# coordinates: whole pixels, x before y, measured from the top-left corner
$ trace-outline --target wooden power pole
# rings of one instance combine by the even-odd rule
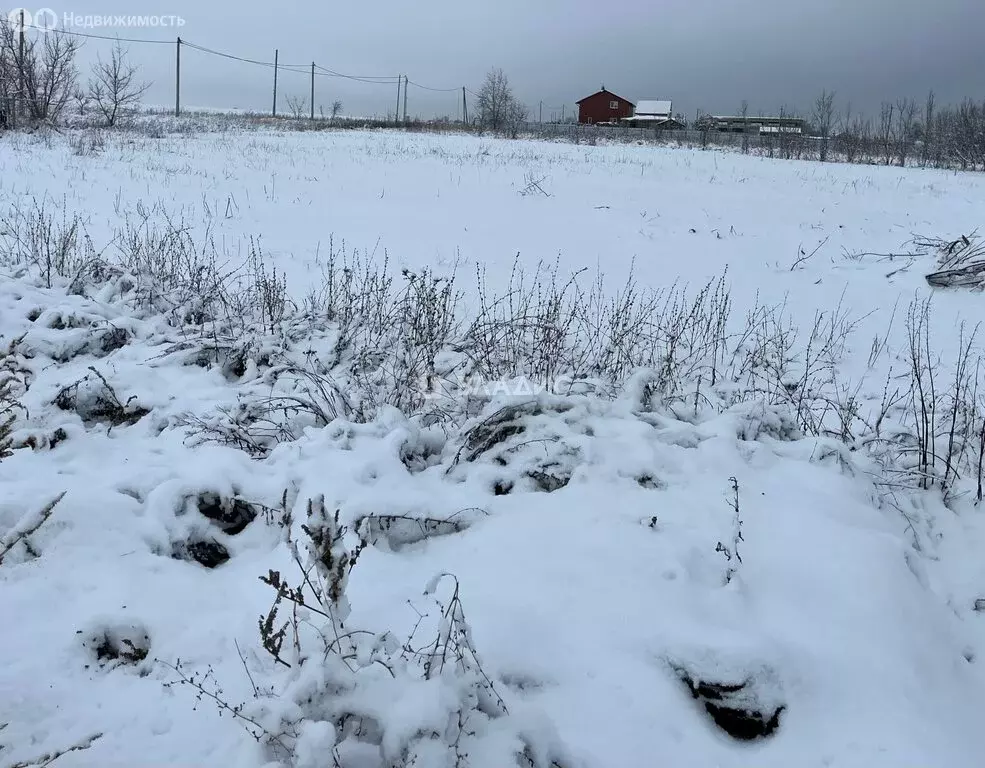
[[[176,61],[175,94],[175,115],[177,118],[180,114],[180,103],[181,63],[181,38],[178,36],[176,47]]]
[[[409,86],[409,77],[404,74],[404,84],[403,107],[403,122],[406,123],[407,121],[407,117],[408,107],[407,103]]]
[[[399,124],[400,120],[401,87],[403,76],[398,74],[397,83],[397,97],[396,108],[394,116],[395,124]]]
[[[315,115],[315,108],[314,104],[315,100],[315,63],[312,61],[311,68],[310,99],[310,118],[313,122]]]
[[[278,76],[279,54],[279,50],[275,49],[274,73],[273,88],[273,95],[272,116],[276,118],[277,112],[277,92]]]

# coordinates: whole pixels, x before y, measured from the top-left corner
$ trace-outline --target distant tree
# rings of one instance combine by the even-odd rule
[[[836,138],[838,149],[848,163],[853,163],[861,159],[867,148],[870,138],[871,124],[861,116],[853,114],[852,106],[849,102],[839,122],[838,136]]]
[[[785,129],[782,124],[777,133],[780,156],[784,159],[792,159],[796,156],[799,156],[799,151],[802,147],[803,141],[803,137]],[[779,113],[780,119],[796,117],[796,113],[784,106],[781,106]]]
[[[710,115],[701,114],[699,110],[695,120],[694,126],[700,134],[701,148],[707,148],[709,140],[709,135],[714,126],[714,121]]]
[[[495,131],[507,130],[515,135],[520,125],[527,117],[527,108],[516,99],[505,73],[501,69],[495,68],[487,73],[485,80],[478,93],[475,104],[475,109],[479,122],[482,126]]]
[[[834,121],[834,93],[823,90],[816,100],[814,104],[811,120],[817,135],[820,139],[819,148],[819,159],[822,163],[827,161],[829,152],[829,143]]]
[[[915,101],[911,99],[902,99],[897,102],[896,109],[897,120],[894,132],[895,138],[895,156],[900,167],[904,167],[915,137],[916,120],[918,112],[918,107]]]
[[[931,160],[934,147],[935,109],[935,94],[932,89],[928,94],[924,109],[923,120],[923,128],[921,158],[921,163],[925,168]]]
[[[894,147],[894,123],[895,107],[892,102],[883,102],[880,109],[880,114],[877,134],[876,139],[881,149],[882,155],[882,159],[885,165],[890,165],[892,160]]]
[[[525,105],[515,100],[514,100],[507,113],[506,123],[505,127],[512,139],[517,138],[524,124],[528,121],[530,114],[529,108]]]
[[[743,153],[748,153],[749,149],[749,137],[747,121],[749,109],[748,100],[742,100],[740,107],[740,115],[742,118],[742,141],[741,148]]]
[[[88,86],[88,98],[102,116],[108,126],[115,126],[120,118],[132,112],[151,85],[137,80],[139,69],[128,60],[128,51],[117,41],[111,50],[109,60],[105,61],[97,55],[97,61],[92,67],[92,72]]]
[[[74,102],[79,116],[85,116],[89,103],[89,96],[85,89],[78,87],[72,91],[72,101]]]
[[[336,119],[341,113],[343,109],[343,102],[337,99],[333,101],[331,109],[331,115],[332,119]]]
[[[303,119],[308,110],[307,109],[307,102],[305,98],[291,95],[289,95],[286,100],[289,113],[294,120],[299,120]]]

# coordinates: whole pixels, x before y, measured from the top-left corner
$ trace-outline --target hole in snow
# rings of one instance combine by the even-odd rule
[[[258,510],[252,505],[240,498],[228,498],[212,492],[205,492],[198,496],[195,502],[198,512],[211,521],[225,533],[229,535],[236,535],[242,532],[259,514]]]
[[[83,646],[100,666],[117,665],[137,666],[147,658],[151,644],[149,634],[143,626],[122,624],[98,627],[85,635]]]
[[[176,559],[196,562],[208,569],[213,569],[226,562],[231,558],[227,548],[216,540],[211,540],[192,540],[184,542],[178,542],[173,545],[172,557]]]
[[[656,478],[649,474],[642,474],[636,478],[636,481],[640,487],[647,489],[659,489],[663,486]]]
[[[570,482],[571,474],[563,472],[548,472],[536,470],[526,472],[526,476],[531,479],[538,490],[548,493],[554,492],[563,488]]]
[[[771,736],[779,726],[781,714],[786,706],[770,701],[771,697],[751,678],[741,682],[714,682],[700,679],[681,667],[675,667],[674,670],[678,677],[687,687],[693,698],[703,705],[705,710],[719,728],[734,739],[746,742]]]
[[[97,336],[89,346],[90,351],[97,356],[102,356],[107,355],[124,347],[130,341],[130,335],[126,329],[118,327],[112,327]]]
[[[499,496],[504,496],[509,494],[513,490],[513,485],[512,481],[504,480],[498,480],[494,483],[493,490],[494,495]]]

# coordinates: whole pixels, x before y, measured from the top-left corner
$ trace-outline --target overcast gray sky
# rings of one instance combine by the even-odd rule
[[[932,87],[943,104],[968,96],[985,101],[985,0],[567,0],[433,0],[426,2],[391,0],[329,2],[308,0],[50,0],[45,4],[58,14],[176,14],[186,19],[183,28],[76,30],[173,40],[177,34],[193,43],[250,58],[271,60],[277,47],[283,63],[319,65],[354,75],[391,76],[406,72],[414,82],[438,88],[468,87],[477,90],[488,67],[501,67],[535,115],[542,100],[546,117],[563,104],[571,111],[575,101],[602,85],[631,101],[647,98],[673,99],[675,111],[734,112],[745,98],[752,112],[773,112],[783,105],[805,111],[822,88],[836,90],[839,107],[849,101],[871,113],[882,99],[923,98]],[[213,57],[186,48],[183,54],[183,103],[191,105],[268,109],[273,71]],[[395,107],[396,87],[318,77],[316,103],[327,108],[340,97],[349,113],[384,114]],[[155,84],[148,98],[163,104],[173,104],[173,47],[130,44],[131,54]],[[457,114],[462,95],[434,93],[411,87],[408,110],[414,115]],[[282,105],[288,95],[307,96],[309,85],[304,74],[281,73]],[[87,42],[87,58],[109,44],[94,40]]]

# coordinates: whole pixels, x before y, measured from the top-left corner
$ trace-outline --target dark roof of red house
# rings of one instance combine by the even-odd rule
[[[607,89],[604,88],[576,102],[576,104],[580,104],[585,101],[601,94],[607,94],[631,105],[631,106],[635,106],[635,104],[627,99],[618,96]]]

